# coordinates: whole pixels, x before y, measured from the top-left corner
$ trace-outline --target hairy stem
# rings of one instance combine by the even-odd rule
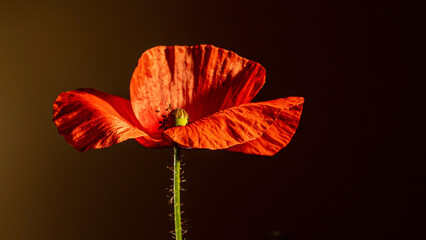
[[[180,151],[181,149],[177,146],[176,145],[173,147],[174,151],[174,176],[173,181],[174,203],[173,201],[174,209],[175,230],[175,234],[176,240],[182,240],[182,236],[181,217],[181,213],[180,206],[181,208],[180,197]]]

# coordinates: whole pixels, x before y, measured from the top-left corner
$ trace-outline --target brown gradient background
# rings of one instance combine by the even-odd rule
[[[424,89],[425,71],[424,10],[412,2],[385,1],[381,3],[352,1],[260,1],[256,2],[188,1],[79,1],[12,1],[0,3],[0,127],[0,240],[62,239],[170,239],[169,231],[173,226],[167,215],[173,211],[166,196],[172,173],[165,167],[172,164],[172,149],[156,150],[148,149],[131,140],[106,149],[78,153],[60,136],[52,122],[52,103],[60,92],[83,87],[90,87],[128,98],[130,78],[142,51],[157,45],[191,45],[206,43],[232,50],[245,57],[261,63],[267,70],[267,83],[254,101],[268,100],[289,96],[305,96],[306,103],[299,129],[289,146],[272,158],[220,151],[185,151],[185,187],[190,190],[183,193],[185,216],[191,227],[186,239],[193,240],[228,239],[260,240],[271,231],[280,231],[293,240],[328,239],[425,239],[425,160],[419,130],[420,91]]]

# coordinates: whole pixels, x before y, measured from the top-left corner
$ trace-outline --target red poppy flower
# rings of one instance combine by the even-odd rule
[[[289,143],[298,126],[304,99],[300,97],[291,97],[262,102],[250,103],[265,83],[265,70],[260,64],[239,56],[234,52],[208,45],[196,46],[158,46],[144,52],[132,77],[130,87],[130,100],[92,89],[78,89],[60,94],[54,103],[54,121],[60,134],[75,148],[80,151],[102,148],[133,138],[144,146],[155,148],[169,147],[176,143],[184,147],[200,149],[217,149],[262,155],[273,155]],[[190,123],[185,126],[165,128],[163,120],[172,110],[179,107],[185,109],[190,117]]]

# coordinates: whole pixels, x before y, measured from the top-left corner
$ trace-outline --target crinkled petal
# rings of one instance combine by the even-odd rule
[[[261,155],[272,156],[282,149],[290,142],[298,127],[299,122],[302,112],[304,99],[301,97],[289,97],[285,103],[283,103],[283,109],[280,114],[278,118],[272,125],[261,137],[243,144],[237,145],[226,150],[230,151],[243,152],[243,153]]]
[[[54,115],[53,120],[57,127],[60,134],[76,149],[80,151],[85,151],[89,149],[95,149],[107,147],[131,138],[142,138],[149,145],[156,145],[156,141],[150,137],[140,129],[140,125],[137,120],[132,111],[130,101],[123,98],[92,89],[80,89],[62,93],[58,97],[54,103]]]
[[[262,136],[279,118],[282,112],[292,108],[297,101],[293,101],[292,98],[286,98],[263,102],[245,104],[227,109],[213,114],[185,126],[171,128],[164,131],[164,134],[171,138],[175,142],[186,147],[206,149],[224,149],[252,141]]]
[[[179,107],[185,109],[190,117],[191,122],[214,113],[240,104],[249,103],[263,86],[265,79],[265,70],[260,64],[239,56],[234,52],[208,45],[199,45],[197,46],[173,46],[169,47],[163,46],[155,47],[144,52],[134,72],[131,82],[130,88],[132,108],[144,131],[158,139],[161,134],[159,128],[163,119],[162,115],[168,115],[172,109]]]

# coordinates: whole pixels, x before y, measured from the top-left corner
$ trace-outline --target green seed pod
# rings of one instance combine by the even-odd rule
[[[171,115],[174,119],[175,126],[183,126],[187,125],[189,119],[189,115],[188,114],[184,109],[180,108],[175,108],[171,113]]]

